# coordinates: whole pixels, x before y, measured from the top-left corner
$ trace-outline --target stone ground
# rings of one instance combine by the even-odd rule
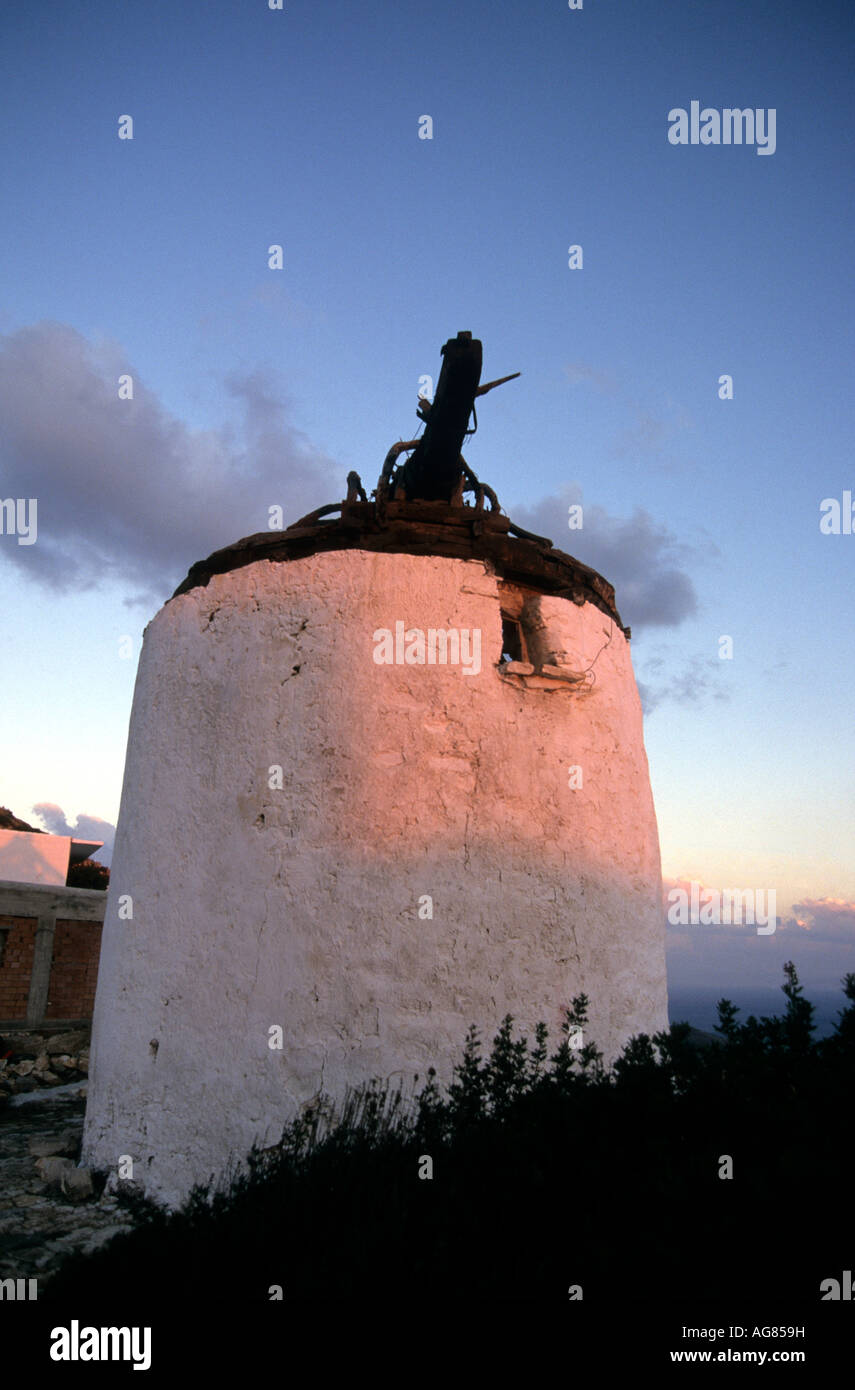
[[[73,1094],[45,1091],[22,1104],[0,1108],[0,1278],[38,1278],[40,1292],[67,1255],[78,1250],[88,1254],[134,1224],[115,1197],[95,1194],[75,1200],[55,1186],[48,1186],[35,1166],[39,1157],[50,1153],[78,1161],[85,1108],[85,1086],[68,1088]]]
[[[60,1086],[78,1080],[84,1080],[88,1075],[90,1026],[63,1031],[48,1027],[48,1031],[31,1032],[18,1029],[0,1034],[0,1108],[13,1097]]]

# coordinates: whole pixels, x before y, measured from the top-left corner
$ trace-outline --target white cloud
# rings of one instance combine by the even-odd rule
[[[111,860],[115,836],[115,825],[99,817],[85,814],[78,814],[76,824],[72,825],[68,820],[62,808],[55,803],[41,802],[33,806],[32,810],[39,818],[48,832],[52,834],[71,837],[84,840],[103,841],[103,848],[92,856],[99,862],[109,865]]]

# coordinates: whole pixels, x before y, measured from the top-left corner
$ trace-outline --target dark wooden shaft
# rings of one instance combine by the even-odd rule
[[[442,347],[443,363],[433,402],[427,417],[424,433],[412,455],[404,466],[399,479],[408,500],[422,499],[450,501],[460,478],[460,455],[479,385],[482,365],[482,343],[467,332],[461,332]]]

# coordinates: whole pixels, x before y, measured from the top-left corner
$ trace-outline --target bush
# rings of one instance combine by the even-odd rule
[[[539,1024],[531,1049],[506,1017],[485,1060],[473,1028],[446,1095],[432,1073],[414,1104],[374,1083],[351,1096],[339,1118],[319,1108],[288,1129],[274,1150],[252,1154],[225,1194],[196,1189],[183,1211],[170,1215],[137,1200],[137,1228],[94,1256],[69,1259],[45,1291],[47,1298],[107,1297],[118,1280],[127,1297],[155,1289],[164,1300],[229,1290],[230,1296],[266,1301],[270,1285],[282,1285],[287,1297],[432,1296],[565,1297],[568,1284],[582,1284],[585,1298],[644,1300],[716,1299],[759,1294],[816,1300],[820,1280],[851,1266],[851,1208],[846,1175],[850,1097],[855,1056],[855,974],[843,981],[848,1003],[831,1038],[813,1041],[813,1014],[788,963],[783,1017],[738,1021],[732,1004],[719,1001],[718,1039],[705,1049],[690,1045],[688,1024],[632,1039],[610,1071],[593,1045],[573,1050],[566,1037],[548,1058],[546,1027]],[[588,1000],[580,995],[566,1014],[568,1033],[587,1024]],[[433,1178],[423,1177],[426,1156],[432,1160]],[[734,1177],[720,1177],[730,1156]]]
[[[108,867],[90,859],[86,859],[69,867],[65,886],[101,890],[106,891],[109,885],[110,871]]]

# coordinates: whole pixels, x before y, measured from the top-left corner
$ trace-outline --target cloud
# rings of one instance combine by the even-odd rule
[[[831,897],[820,899],[806,899],[792,906],[792,916],[776,918],[776,935],[784,934],[792,944],[809,938],[818,941],[855,943],[855,902]],[[699,928],[675,928],[667,922],[668,896],[672,889],[679,888],[691,895],[692,880],[685,878],[672,879],[664,878],[662,886],[663,902],[669,933],[692,932]],[[707,928],[712,931],[737,935],[745,933],[745,926],[724,925]],[[722,892],[734,885],[726,884],[713,891],[707,885],[699,884],[699,899],[703,904],[704,894],[714,891]],[[771,885],[750,885],[762,891],[761,908],[765,915],[767,890]],[[748,885],[740,885],[744,890]]]
[[[692,660],[682,656],[681,660],[684,668],[666,680],[662,680],[654,685],[638,677],[637,684],[644,712],[648,714],[668,700],[682,705],[692,704],[698,705],[710,697],[719,702],[730,700],[731,691],[715,684],[722,678],[722,663],[714,658],[696,658]],[[651,674],[666,664],[661,658],[643,659],[642,665],[645,674]],[[691,660],[691,664],[686,668],[687,660]]]
[[[49,833],[61,836],[70,836],[78,839],[103,841],[103,848],[93,856],[98,862],[109,865],[112,855],[115,837],[115,825],[97,816],[78,814],[76,823],[73,827],[66,817],[63,809],[54,803],[44,802],[33,806],[32,810],[41,820]]]
[[[580,384],[591,385],[597,390],[605,394],[614,394],[618,388],[617,380],[612,373],[595,368],[589,364],[580,362],[568,364],[564,368],[564,372],[571,384],[576,385]]]
[[[638,410],[633,426],[621,432],[617,439],[612,451],[614,457],[624,457],[631,454],[653,452],[658,451],[671,432],[665,422],[655,417],[648,410]]]
[[[615,588],[618,607],[624,622],[636,631],[646,627],[676,627],[698,610],[694,583],[683,565],[691,551],[663,525],[655,521],[646,510],[638,507],[629,519],[616,517],[600,506],[584,506],[582,530],[568,530],[568,505],[582,501],[579,489],[571,487],[530,507],[515,506],[510,510],[514,521],[526,529],[549,538],[561,549],[569,552],[604,575]]]
[[[828,941],[844,941],[855,944],[855,903],[842,899],[826,898],[817,900],[807,899],[800,903],[793,904],[793,917],[787,919],[785,924],[787,928],[809,934],[814,939]]]
[[[240,424],[195,431],[168,412],[134,369],[119,344],[108,341],[92,344],[68,324],[43,322],[0,337],[0,414],[5,422],[0,450],[0,495],[38,499],[38,540],[31,546],[0,542],[0,555],[25,569],[28,576],[60,591],[90,589],[105,581],[119,582],[133,592],[135,603],[161,603],[182,579],[192,563],[243,535],[266,529],[268,506],[281,504],[286,524],[308,511],[344,495],[344,481],[333,464],[288,423],[286,406],[274,380],[262,371],[230,374],[224,389],[241,410]],[[118,399],[118,377],[132,375],[134,400]]]
[[[617,434],[610,454],[615,458],[633,457],[646,454],[646,463],[655,462],[668,471],[673,471],[675,463],[663,457],[664,446],[675,436],[691,427],[684,413],[677,413],[667,420],[655,416],[648,408],[626,401],[626,406],[632,417],[631,423]]]
[[[689,414],[668,396],[663,402],[667,418],[661,418],[652,412],[648,403],[639,401],[628,394],[616,374],[584,362],[566,364],[563,371],[572,386],[590,386],[596,391],[616,398],[617,406],[629,418],[629,423],[616,434],[610,453],[614,459],[645,454],[647,466],[653,462],[669,471],[673,469],[673,463],[662,458],[663,448],[671,438],[693,428],[693,422]]]
[[[759,936],[754,925],[699,925],[675,926],[667,922],[668,891],[678,887],[691,892],[691,879],[663,879],[663,912],[666,928],[666,955],[669,991],[678,994],[682,992],[713,992],[720,997],[734,998],[734,991],[780,990],[783,980],[783,965],[792,959],[808,1000],[819,990],[835,995],[834,1019],[846,1002],[840,988],[844,976],[852,970],[852,946],[855,941],[855,904],[839,899],[808,899],[792,908],[796,916],[776,918],[776,932]],[[781,1012],[787,1003],[783,995],[774,993],[775,1003],[761,1008],[760,1012]],[[766,915],[767,900],[765,890],[761,902],[762,915]],[[700,900],[703,904],[707,884],[700,886]],[[748,1008],[758,1011],[756,1003]],[[732,884],[722,884],[720,891]],[[744,887],[766,887],[755,884]]]
[[[749,902],[752,906],[751,917],[758,916],[761,925],[768,925],[769,891],[775,892],[774,885],[759,884],[745,885],[722,884],[713,888],[687,878],[663,879],[662,886],[663,909],[668,933],[687,933],[691,936],[706,932],[711,932],[741,937],[748,933],[756,933],[756,924],[749,923],[746,907]],[[669,908],[681,900],[668,896],[675,890],[681,890],[691,904],[693,884],[697,884],[697,896],[700,909],[711,904],[723,916],[726,909],[724,894],[732,892],[751,892],[752,898],[742,901],[742,923],[697,924],[676,926],[668,921]],[[785,926],[783,919],[776,915],[774,919],[777,931],[768,935],[777,935]]]

